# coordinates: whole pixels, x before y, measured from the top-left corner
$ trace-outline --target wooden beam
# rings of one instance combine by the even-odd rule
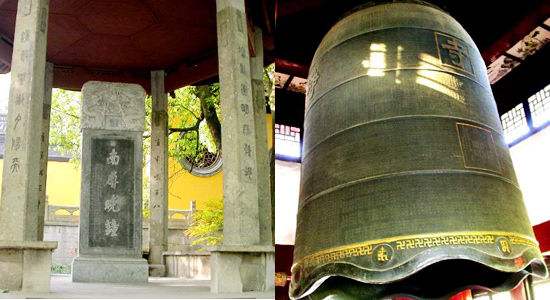
[[[306,64],[293,61],[282,58],[279,58],[275,59],[275,67],[278,72],[279,72],[304,78],[308,77],[309,68],[309,64]]]
[[[283,84],[283,89],[286,90],[288,90],[288,86],[289,87],[291,83],[294,78],[294,75],[290,75],[287,79],[284,85]]]
[[[150,91],[150,80],[148,75],[150,71],[145,71],[141,72],[137,71],[129,71],[92,69],[83,67],[57,66],[54,67],[54,79],[53,88],[60,88],[70,90],[80,91],[84,83],[94,80],[95,81],[118,82],[133,83],[140,84],[146,91]]]

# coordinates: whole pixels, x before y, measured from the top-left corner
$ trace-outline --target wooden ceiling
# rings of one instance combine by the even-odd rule
[[[100,80],[138,83],[149,89],[149,71],[162,69],[167,71],[166,88],[169,90],[210,79],[217,76],[216,6],[214,0],[122,0],[118,1],[98,0],[50,0],[50,10],[48,28],[47,60],[56,65],[54,86],[77,90],[88,80]],[[10,48],[14,33],[17,0],[0,0],[0,37],[0,58],[11,58]],[[263,28],[266,51],[268,55],[273,48],[271,40],[274,1],[247,1],[247,10],[251,22]]]

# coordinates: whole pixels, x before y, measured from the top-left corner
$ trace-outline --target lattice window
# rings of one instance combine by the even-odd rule
[[[511,143],[530,132],[529,129],[524,109],[521,103],[515,107],[511,110],[503,114],[501,117],[502,124],[504,131],[505,138],[507,143]]]
[[[541,127],[550,121],[550,84],[546,86],[546,87],[535,94],[528,99],[533,125],[535,127]]]
[[[198,158],[188,157],[182,159],[181,162],[184,168],[188,171],[197,176],[210,176],[215,174],[221,170],[222,164],[222,158],[221,151],[218,151],[215,153],[210,152],[206,149],[204,149],[201,154],[196,157]],[[191,162],[194,160],[193,165]]]
[[[301,147],[300,132],[300,128],[279,124],[275,124],[275,153],[278,155],[291,158],[301,158]]]

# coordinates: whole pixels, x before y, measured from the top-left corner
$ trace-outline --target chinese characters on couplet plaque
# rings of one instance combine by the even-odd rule
[[[121,209],[122,204],[122,200],[120,196],[116,193],[116,187],[119,182],[117,176],[118,172],[116,169],[118,166],[120,159],[120,157],[116,150],[116,142],[112,141],[111,144],[112,148],[106,159],[107,165],[112,168],[107,178],[106,185],[113,190],[114,194],[104,200],[104,211],[112,213],[118,213]],[[106,217],[105,224],[105,235],[111,237],[118,237],[119,221],[115,217]]]

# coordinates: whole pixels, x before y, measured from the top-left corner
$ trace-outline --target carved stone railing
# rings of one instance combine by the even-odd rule
[[[78,225],[79,221],[80,210],[79,206],[73,206],[51,205],[47,202],[46,203],[45,225],[70,225],[74,226]],[[169,228],[174,229],[183,229],[189,227],[192,221],[192,216],[195,209],[195,205],[192,205],[190,210],[185,210],[169,209]],[[143,226],[148,229],[149,223],[148,218],[143,218]]]
[[[194,210],[180,210],[170,209],[169,212],[169,223],[168,227],[171,228],[178,228],[182,229],[186,228],[190,226],[192,222],[193,214]],[[148,220],[144,220],[144,223],[148,223]]]
[[[65,224],[69,225],[74,224],[78,224],[80,214],[80,210],[79,206],[70,206],[50,205],[46,200],[46,206],[45,223],[46,225],[55,224]]]

